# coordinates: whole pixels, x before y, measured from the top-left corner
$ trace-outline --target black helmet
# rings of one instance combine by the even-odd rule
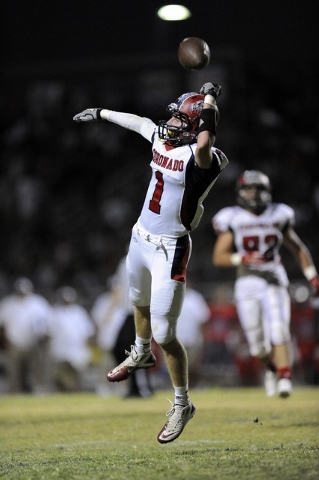
[[[160,139],[173,146],[177,146],[194,143],[197,136],[200,117],[204,102],[204,96],[195,92],[191,92],[182,94],[175,102],[168,105],[167,109],[173,116],[181,121],[181,126],[178,127],[167,124],[167,120],[162,120],[159,122],[158,133]]]
[[[263,173],[259,171],[253,170],[245,170],[240,176],[237,182],[236,190],[237,192],[237,201],[240,206],[244,208],[252,211],[255,213],[262,213],[266,208],[268,204],[272,201],[271,192],[271,185],[268,176]],[[257,191],[255,198],[250,198],[247,194],[247,188],[252,187],[256,187]]]

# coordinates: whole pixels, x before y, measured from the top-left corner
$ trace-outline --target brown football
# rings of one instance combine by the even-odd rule
[[[210,60],[210,49],[207,43],[203,39],[196,37],[188,37],[181,41],[178,50],[178,58],[180,63],[185,69],[192,70],[200,70],[204,68],[209,64]]]

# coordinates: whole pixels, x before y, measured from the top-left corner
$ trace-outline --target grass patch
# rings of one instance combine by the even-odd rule
[[[145,480],[195,480],[214,479],[223,480],[235,478],[239,480],[307,480],[319,478],[319,388],[296,389],[290,399],[267,398],[261,388],[249,389],[230,389],[226,388],[192,392],[191,397],[197,409],[194,419],[190,421],[180,438],[168,445],[160,445],[155,438],[166,419],[165,413],[170,406],[166,398],[172,398],[172,392],[158,392],[153,398],[131,400],[114,397],[103,398],[93,394],[53,395],[45,397],[23,396],[6,396],[0,398],[0,479],[36,479]]]

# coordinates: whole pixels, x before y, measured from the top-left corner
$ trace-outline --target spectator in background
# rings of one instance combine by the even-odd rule
[[[218,284],[212,289],[210,301],[210,319],[204,326],[204,333],[203,366],[202,370],[208,378],[215,380],[215,382],[221,385],[228,385],[239,384],[238,373],[234,365],[234,351],[237,347],[239,343],[238,320],[236,309],[233,303],[232,290],[224,284]]]
[[[50,387],[49,371],[47,349],[48,330],[52,315],[52,309],[48,301],[41,295],[34,293],[34,286],[30,279],[23,277],[19,277],[15,282],[13,286],[14,292],[3,298],[0,304],[0,323],[3,327],[8,347],[8,367],[9,389],[11,393],[29,392],[30,393],[46,393]]]
[[[114,343],[112,349],[112,353],[117,363],[122,363],[127,357],[126,352],[130,351],[133,344],[134,346],[136,331],[135,333],[134,315],[134,311],[132,303],[129,296],[129,283],[126,265],[126,257],[123,257],[119,263],[112,282],[112,305],[116,307],[117,313],[113,320],[112,331],[112,338],[114,338]],[[128,379],[128,389],[125,398],[136,397],[146,398],[151,396],[153,392],[151,384],[149,371],[145,369],[139,369],[132,372]]]
[[[120,301],[121,295],[119,295],[121,286],[117,286],[116,275],[110,278],[110,289],[100,294],[93,303],[90,314],[96,328],[96,342],[100,352],[99,372],[98,377],[98,383],[96,388],[96,392],[101,395],[105,395],[114,394],[114,389],[110,390],[110,383],[107,381],[105,372],[110,370],[114,363],[114,356],[113,349],[126,316]],[[123,392],[127,386],[123,388],[119,388],[119,392]],[[126,339],[129,346],[126,348],[130,348],[130,339]],[[122,384],[118,387],[123,387]]]
[[[68,286],[60,288],[57,292],[57,301],[53,308],[53,317],[50,326],[50,353],[53,364],[53,379],[55,388],[61,391],[78,391],[82,389],[82,383],[83,375],[91,362],[91,355],[90,340],[94,335],[95,331],[93,323],[85,308],[78,304],[78,297],[76,291]]]
[[[177,337],[185,347],[188,357],[189,379],[189,386],[194,387],[198,384],[200,367],[200,363],[203,357],[203,349],[204,345],[203,328],[204,324],[208,322],[210,318],[210,310],[204,297],[201,293],[192,288],[187,286],[183,306],[177,324]]]
[[[286,247],[293,254],[315,295],[319,295],[319,278],[309,251],[294,230],[294,210],[284,203],[272,203],[270,180],[263,172],[247,169],[239,178],[237,184],[237,199],[238,205],[224,208],[213,217],[213,227],[218,237],[213,250],[213,261],[215,265],[225,267],[237,266],[237,278],[235,284],[235,297],[238,315],[249,345],[251,355],[261,360],[265,367],[265,389],[268,396],[278,395],[283,398],[292,394],[292,370],[290,322],[290,300],[288,292],[288,278],[279,251],[282,245]]]
[[[102,396],[109,395],[111,392],[109,387],[109,383],[106,379],[105,371],[107,371],[112,367],[113,361],[111,350],[113,343],[112,333],[110,331],[110,325],[112,322],[113,315],[116,311],[112,304],[112,295],[107,286],[106,291],[98,295],[93,302],[90,314],[96,329],[96,346],[98,350],[99,361],[98,364],[98,378],[96,388],[96,393]]]

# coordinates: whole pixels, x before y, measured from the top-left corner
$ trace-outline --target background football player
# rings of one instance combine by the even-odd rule
[[[292,369],[290,325],[290,299],[288,291],[288,278],[279,251],[282,245],[288,248],[296,259],[304,275],[309,282],[315,295],[319,294],[319,279],[310,252],[294,230],[294,210],[284,203],[272,203],[270,179],[262,172],[248,169],[239,178],[237,184],[237,205],[221,209],[212,219],[213,227],[217,237],[213,250],[212,259],[216,266],[226,267],[237,266],[234,292],[238,316],[249,345],[251,355],[260,359],[266,365],[265,378],[265,388],[268,396],[278,395],[287,398],[292,392]]]

